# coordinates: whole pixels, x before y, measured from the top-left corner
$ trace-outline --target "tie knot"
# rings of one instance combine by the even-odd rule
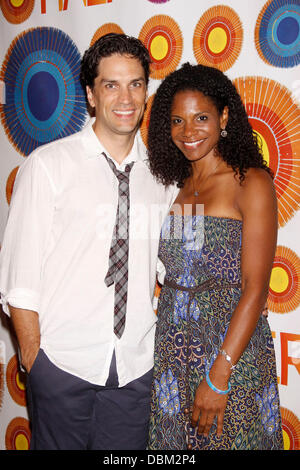
[[[134,162],[130,162],[132,163],[126,165],[125,170],[124,172],[117,169],[114,163],[111,159],[107,157],[107,156],[103,151],[103,154],[105,157],[111,169],[120,181],[121,178],[121,180],[125,178],[125,179],[129,177],[129,174],[134,164]]]

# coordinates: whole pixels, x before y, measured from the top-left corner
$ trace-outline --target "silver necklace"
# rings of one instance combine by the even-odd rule
[[[220,160],[213,170],[206,176],[202,182],[202,187],[203,185],[211,175],[215,173],[219,165],[221,164],[222,160]],[[199,196],[199,191],[195,189],[194,178],[192,174],[192,182],[193,186],[194,196],[197,197]]]

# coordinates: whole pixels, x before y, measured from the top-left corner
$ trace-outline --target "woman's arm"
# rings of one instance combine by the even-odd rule
[[[243,228],[241,262],[242,280],[242,294],[239,302],[234,312],[222,347],[232,359],[232,363],[236,364],[249,342],[266,301],[269,288],[269,281],[275,253],[277,237],[277,202],[275,190],[270,176],[263,170],[252,169],[248,171],[244,184],[237,190],[237,203],[243,219]],[[198,427],[199,432],[207,435],[216,414],[218,418],[217,432],[221,435],[223,424],[223,417],[227,401],[227,395],[219,395],[210,389],[205,380],[198,387],[195,399],[192,417],[192,424],[196,426],[200,415]],[[230,364],[223,355],[219,354],[216,359],[209,373],[210,380],[218,389],[226,390],[231,373]]]

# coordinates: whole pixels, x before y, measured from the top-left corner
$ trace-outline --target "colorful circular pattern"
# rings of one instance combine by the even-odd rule
[[[258,17],[255,29],[255,43],[259,55],[264,62],[273,66],[284,68],[295,67],[300,61],[300,7],[299,0],[269,0],[262,9]]]
[[[7,180],[6,187],[6,195],[7,203],[10,204],[14,184],[17,172],[18,172],[19,166],[18,166],[12,170]]]
[[[235,62],[241,50],[243,39],[243,30],[241,22],[236,12],[229,7],[221,5],[210,8],[204,13],[197,24],[194,32],[193,41],[193,49],[197,62],[204,65],[216,67],[223,71],[228,70]]]
[[[145,23],[139,35],[139,38],[147,48],[150,54],[152,62],[150,77],[156,79],[161,79],[176,69],[181,59],[183,44],[182,34],[178,25],[171,17],[164,15],[159,15],[151,18]]]
[[[150,118],[151,110],[152,105],[153,101],[155,95],[152,95],[148,98],[146,108],[143,118],[140,128],[140,130],[141,136],[146,147],[147,147],[148,130]]]
[[[85,122],[86,112],[85,96],[79,81],[80,59],[80,54],[77,48],[69,36],[59,29],[45,27],[29,29],[18,35],[12,43],[6,55],[0,75],[0,79],[5,83],[6,93],[6,103],[0,106],[0,117],[6,133],[10,141],[20,153],[26,156],[39,146],[46,143],[73,133],[79,130]]]
[[[124,31],[122,30],[120,26],[114,23],[107,23],[98,28],[93,37],[90,44],[91,45],[92,45],[101,37],[107,34],[112,33],[124,34]]]
[[[300,149],[299,133],[300,129],[300,110],[294,102],[288,89],[276,82],[267,78],[259,77],[245,77],[234,80],[235,85],[243,100],[252,127],[260,136],[265,159],[274,173],[274,182],[276,189],[278,202],[279,227],[283,227],[300,207],[300,165],[299,161]]]
[[[34,6],[34,0],[1,0],[0,5],[3,15],[7,21],[13,24],[19,24],[25,21],[31,14],[33,10]]]
[[[300,450],[300,421],[294,413],[288,409],[281,407],[282,426],[283,432],[284,450]]]
[[[287,247],[279,246],[277,248],[272,270],[269,287],[268,306],[271,311],[282,314],[288,313],[295,310],[299,306],[300,302],[300,260],[296,253]]]
[[[31,436],[30,425],[28,420],[24,418],[20,417],[15,417],[9,424],[6,430],[5,439],[6,450],[29,450]]]
[[[17,356],[15,354],[10,360],[7,366],[6,373],[6,381],[8,390],[11,396],[15,402],[21,406],[26,406],[26,392],[25,375],[19,371],[18,362]]]

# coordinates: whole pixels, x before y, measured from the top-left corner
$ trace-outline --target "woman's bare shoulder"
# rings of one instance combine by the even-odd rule
[[[244,181],[239,186],[237,194],[239,207],[245,209],[246,207],[250,207],[254,208],[258,206],[265,207],[276,207],[276,191],[272,177],[267,171],[261,168],[251,168],[246,172]]]

